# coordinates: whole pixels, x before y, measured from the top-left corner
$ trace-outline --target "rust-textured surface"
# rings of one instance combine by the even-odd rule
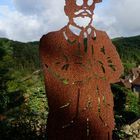
[[[47,132],[48,140],[111,140],[112,135],[112,131],[114,128],[113,99],[110,87],[110,83],[114,83],[118,81],[119,78],[122,73],[123,69],[119,56],[115,48],[106,33],[95,29],[91,24],[95,3],[102,1],[98,0],[94,0],[90,6],[87,4],[88,0],[84,0],[82,6],[77,6],[75,0],[66,0],[65,11],[66,14],[69,18],[69,22],[67,26],[58,31],[49,33],[41,38],[40,43],[40,55],[43,66],[44,72],[46,90],[47,98],[48,98],[49,112],[47,127]],[[72,19],[77,16],[87,16],[91,18],[91,22],[85,27],[78,26]],[[69,29],[70,25],[80,29],[80,34],[76,35]],[[89,10],[92,14],[87,14],[85,11],[78,15],[73,14],[81,9],[84,10]],[[86,37],[83,35],[86,34]]]

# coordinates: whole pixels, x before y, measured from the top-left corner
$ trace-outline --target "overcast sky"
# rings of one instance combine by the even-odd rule
[[[64,13],[63,7],[64,7],[65,0],[0,0],[0,37],[6,37],[10,39],[21,41],[23,42],[39,40],[42,35],[48,33],[48,32],[57,30],[61,28],[67,24],[68,20]],[[96,4],[96,8],[95,12],[94,21],[93,25],[98,29],[106,31],[111,38],[123,36],[129,36],[140,35],[140,0],[103,0],[103,2],[98,4]]]

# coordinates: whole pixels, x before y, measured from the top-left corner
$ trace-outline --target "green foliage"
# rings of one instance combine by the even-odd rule
[[[140,116],[140,111],[139,98],[135,95],[136,94],[130,91],[129,93],[128,91],[126,103],[125,107],[126,105],[125,111],[129,112],[133,112],[134,113],[138,116]]]
[[[40,68],[39,57],[38,46],[38,42],[23,43],[15,41],[13,41],[6,39],[1,38],[0,41],[0,54],[6,53],[7,54],[3,56],[5,57],[3,58],[7,65],[15,70],[32,72],[33,71]],[[0,56],[1,58],[1,54]],[[12,64],[11,62],[12,60]]]
[[[140,64],[140,36],[136,36],[134,37],[129,37],[123,38],[125,37],[119,38],[117,38],[112,40],[114,45],[115,45],[123,63],[125,68],[125,73],[127,74],[131,68],[136,66]]]
[[[121,132],[121,128],[122,126],[131,122],[140,116],[140,106],[138,97],[130,90],[126,89],[126,88],[121,86],[117,84],[113,84],[112,87],[112,91],[114,95],[114,106],[115,114],[116,130],[114,132],[114,138],[115,136],[114,140],[119,139],[117,140],[122,139],[126,139],[127,135],[122,131]]]
[[[140,112],[139,107],[140,109],[139,100],[135,93],[134,94],[131,90],[127,89],[126,88],[116,84],[113,84],[112,86],[112,90],[114,94],[114,108],[116,117],[116,121],[118,121],[117,124],[119,126],[121,126],[128,123],[128,122],[132,121],[139,116],[140,116]],[[129,113],[129,117],[128,115]]]
[[[46,98],[42,74],[39,73],[35,74],[32,73],[40,68],[38,48],[38,42],[20,43],[22,42],[12,41],[4,38],[0,38],[0,139],[14,139],[18,140],[27,139],[45,139],[45,134],[46,124],[48,112],[47,98]],[[138,98],[134,94],[134,93],[118,85],[112,85],[112,90],[114,94],[115,106],[114,105],[115,112],[116,126],[118,130],[123,125],[127,123],[135,118],[140,115],[139,109]],[[140,62],[140,36],[136,37],[128,38],[118,38],[113,40],[113,44],[114,43],[118,51],[123,62],[125,69],[125,74],[129,73],[129,70],[133,67],[137,66]],[[116,130],[117,137],[123,137],[124,133]],[[63,83],[66,84],[69,82],[64,79]]]
[[[0,39],[0,96],[0,139],[39,139],[39,138],[43,139],[45,135],[45,130],[48,111],[47,98],[45,97],[44,84],[42,81],[42,77],[41,73],[33,74],[33,72],[40,68],[37,43],[23,43],[11,41],[7,39]]]

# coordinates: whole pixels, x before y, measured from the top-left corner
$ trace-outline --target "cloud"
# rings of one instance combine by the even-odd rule
[[[120,1],[113,0],[109,0],[108,3],[107,7],[103,7],[102,6],[101,11],[96,11],[98,12],[96,24],[98,28],[99,27],[103,29],[107,30],[110,35],[110,36],[114,37],[119,36],[130,36],[140,34],[140,19],[138,14],[140,9],[140,1],[136,0],[118,0]]]
[[[136,0],[122,0],[120,1],[122,4],[119,3],[115,10],[115,14],[117,22],[119,26],[116,27],[118,30],[118,27],[120,27],[121,31],[122,34],[127,35],[135,34],[140,33],[140,19],[138,14],[140,9],[140,1]]]
[[[42,23],[38,21],[38,16],[37,18],[34,14],[34,16],[26,16],[16,11],[11,12],[7,7],[3,6],[3,8],[1,5],[0,10],[0,11],[4,11],[2,12],[4,19],[3,17],[1,21],[0,22],[0,30],[5,30],[6,33],[8,38],[21,41],[28,41],[36,39],[39,39],[36,37],[40,35],[39,29],[40,31],[41,29],[41,25]]]
[[[14,4],[16,9],[20,12],[27,15],[38,14],[36,15],[40,14],[40,12],[44,11],[48,0],[44,1],[46,0],[13,0],[13,4]]]
[[[9,6],[0,6],[0,30],[4,29],[7,34],[7,36],[8,38],[16,40],[25,42],[30,41],[39,40],[42,35],[45,34],[50,31],[57,30],[60,28],[62,28],[67,22],[67,18],[64,13],[64,4],[65,0],[61,0],[57,1],[53,0],[51,2],[44,0],[35,0],[37,1],[31,0],[30,1],[24,0],[13,0],[13,4],[15,5],[15,10],[11,11]],[[3,34],[0,35],[2,38],[3,36]]]
[[[8,36],[7,35],[5,31],[0,29],[0,36],[4,37]]]
[[[10,6],[0,6],[0,36],[5,36],[11,39],[22,41],[26,42],[27,41],[39,40],[40,37],[48,32],[60,29],[61,28],[67,24],[68,20],[69,19],[65,16],[64,9],[65,0],[12,0],[14,9],[12,11]],[[139,13],[140,5],[140,1],[136,0],[118,0],[120,1],[112,0],[103,0],[103,2],[96,5],[95,15],[93,24],[94,24],[97,29],[105,30],[111,36],[109,37],[126,36],[130,36],[140,34],[140,19],[138,15]]]

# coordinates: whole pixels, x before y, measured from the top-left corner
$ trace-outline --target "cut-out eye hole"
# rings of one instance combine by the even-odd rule
[[[93,4],[94,0],[88,0],[87,4],[89,5],[87,6],[91,6]]]
[[[83,0],[76,0],[76,4],[79,6],[82,6],[83,4]]]

